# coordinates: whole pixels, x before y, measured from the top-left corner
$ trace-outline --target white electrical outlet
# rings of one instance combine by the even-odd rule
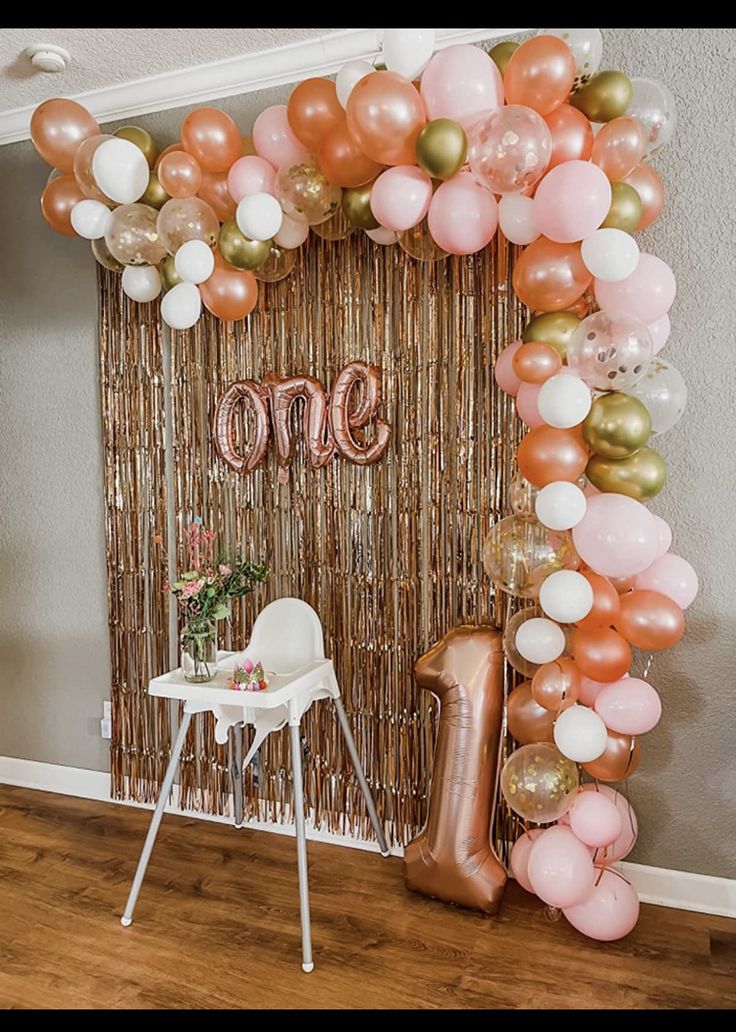
[[[110,701],[106,700],[103,703],[103,717],[100,722],[101,732],[101,737],[104,739],[111,739],[112,707]]]

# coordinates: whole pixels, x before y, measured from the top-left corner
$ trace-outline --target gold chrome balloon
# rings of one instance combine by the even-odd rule
[[[522,336],[523,342],[539,341],[549,344],[555,348],[563,359],[565,359],[567,346],[573,334],[582,321],[577,316],[568,312],[561,311],[541,314],[532,319],[523,332]]]
[[[130,125],[131,126],[124,126],[115,131],[114,135],[119,138],[127,140],[132,143],[142,151],[150,167],[152,168],[159,153],[159,148],[151,134],[147,131],[139,127]]]
[[[593,401],[590,411],[582,424],[582,434],[587,444],[600,456],[610,459],[619,460],[631,455],[645,445],[651,433],[651,418],[646,406],[635,397],[622,392],[611,392],[600,396]]]
[[[618,493],[629,496],[640,502],[646,502],[660,492],[666,481],[666,465],[661,455],[655,450],[648,447],[642,447],[631,455],[619,460],[608,459],[596,454],[589,460],[586,470],[587,479],[600,491]]]
[[[122,273],[124,266],[112,254],[107,246],[104,237],[100,237],[91,241],[91,249],[94,256],[98,263],[108,270],[118,273]]]
[[[643,208],[641,198],[635,189],[627,183],[620,181],[611,183],[612,199],[608,213],[600,228],[613,228],[632,233],[636,231],[642,218]]]
[[[159,265],[159,271],[162,287],[164,293],[183,281],[176,271],[175,266],[175,258],[171,255],[166,255]]]
[[[140,199],[140,202],[148,205],[159,211],[170,198],[170,195],[166,192],[160,182],[156,173],[152,171],[149,176],[149,181],[146,190]]]
[[[427,123],[419,135],[416,146],[417,163],[432,179],[445,180],[454,175],[465,162],[467,154],[467,137],[462,127],[456,122],[447,118],[439,118]]]
[[[223,258],[230,264],[240,269],[253,270],[263,265],[269,258],[271,247],[271,240],[255,241],[245,236],[238,227],[236,221],[231,219],[225,222],[220,229],[218,240],[218,248]]]
[[[631,80],[621,71],[603,71],[596,74],[577,92],[572,95],[569,101],[571,105],[584,113],[592,122],[603,123],[624,115],[632,99],[633,90]]]
[[[497,44],[489,51],[489,55],[497,66],[502,76],[504,75],[506,68],[511,57],[520,44],[510,41],[504,41]]]
[[[362,186],[344,189],[341,202],[343,212],[350,223],[357,228],[368,230],[378,228],[379,224],[373,215],[370,204],[370,199],[373,181]]]

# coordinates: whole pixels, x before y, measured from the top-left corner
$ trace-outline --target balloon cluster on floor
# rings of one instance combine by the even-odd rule
[[[649,653],[676,645],[684,633],[683,611],[698,593],[697,577],[690,563],[670,551],[671,528],[646,505],[665,485],[665,462],[649,439],[671,429],[685,410],[686,386],[677,368],[659,356],[667,341],[676,282],[670,268],[656,255],[640,252],[633,234],[653,223],[663,207],[662,179],[647,161],[672,135],[676,118],[672,97],[662,84],[598,69],[602,43],[599,30],[547,30],[511,52],[502,77],[507,105],[471,129],[470,161],[475,177],[503,195],[498,206],[501,228],[510,240],[524,247],[515,264],[512,283],[518,298],[534,312],[520,340],[508,344],[498,358],[494,375],[528,429],[517,450],[518,470],[509,490],[512,514],[493,527],[484,545],[484,567],[497,588],[537,604],[520,609],[507,624],[503,640],[508,661],[525,679],[508,696],[508,730],[520,745],[502,768],[501,790],[510,808],[530,826],[512,847],[511,868],[520,885],[563,913],[576,929],[597,940],[624,937],[636,924],[639,907],[636,891],[614,865],[632,850],[637,834],[636,816],[627,799],[610,784],[624,780],[639,766],[639,736],[653,729],[661,717],[661,698],[644,676],[632,676],[633,649]]]

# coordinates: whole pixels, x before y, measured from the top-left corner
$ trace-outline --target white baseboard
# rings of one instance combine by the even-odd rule
[[[622,862],[619,867],[636,889],[642,902],[674,908],[734,918],[736,914],[736,880],[633,863]],[[110,799],[110,777],[108,773],[9,757],[0,756],[0,783],[123,805],[152,809],[152,805]],[[311,840],[374,852],[379,851],[376,843],[337,834],[316,827],[308,820],[307,837]],[[233,818],[178,808],[178,786],[176,785],[166,812],[230,825]],[[294,837],[293,824],[248,820],[244,827]],[[392,855],[401,856],[404,852],[399,846],[391,849]]]

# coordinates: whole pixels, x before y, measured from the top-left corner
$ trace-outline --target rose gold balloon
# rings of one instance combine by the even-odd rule
[[[589,457],[589,452],[578,428],[568,429],[559,429],[543,425],[529,431],[519,445],[517,454],[519,469],[523,476],[535,486],[541,488],[552,482],[564,480],[572,483],[576,482],[583,473]]]
[[[203,169],[216,172],[226,171],[242,155],[242,140],[235,122],[224,112],[214,108],[204,107],[191,112],[184,120],[181,127],[182,147],[197,160]]]
[[[569,47],[559,37],[540,35],[528,40],[517,48],[511,56],[503,76],[504,92],[508,103],[528,106],[543,116],[548,114],[563,103],[571,93],[575,77],[575,61]]]
[[[587,579],[593,590],[593,606],[586,617],[576,622],[576,626],[585,630],[593,630],[614,625],[620,613],[620,604],[618,591],[608,578],[589,570],[578,571]]]
[[[611,181],[623,180],[638,165],[643,156],[646,144],[646,133],[637,118],[629,116],[612,119],[602,127],[595,139],[591,154],[591,160],[602,169]]]
[[[71,224],[71,212],[74,205],[85,198],[73,176],[67,174],[59,177],[48,183],[41,196],[41,209],[43,216],[49,225],[58,233],[68,236],[77,236]]]
[[[671,598],[656,591],[644,589],[627,592],[620,596],[620,614],[615,623],[616,628],[634,647],[649,651],[656,651],[672,647],[682,638],[685,627],[683,611]]]
[[[541,384],[560,371],[562,367],[562,360],[558,351],[548,343],[532,341],[524,344],[515,353],[512,360],[512,368],[517,377],[525,383]]]
[[[97,148],[103,143],[114,138],[109,134],[97,134],[84,140],[78,147],[74,157],[73,168],[74,176],[82,192],[86,197],[96,200],[109,206],[113,206],[114,202],[102,192],[95,180],[92,170],[92,161]]]
[[[543,118],[549,129],[552,141],[552,152],[547,171],[559,164],[571,160],[589,160],[593,146],[594,138],[591,123],[583,113],[565,102]]]
[[[640,759],[640,748],[637,738],[608,730],[607,743],[604,753],[594,761],[582,764],[584,770],[595,779],[608,782],[624,780],[638,768]]]
[[[83,106],[72,100],[64,99],[50,99],[39,105],[31,116],[30,133],[32,142],[39,155],[50,165],[68,173],[72,173],[75,153],[80,143],[89,137],[101,134],[97,122]]]
[[[531,693],[535,701],[543,708],[553,713],[555,717],[563,710],[574,704],[579,697],[580,685],[580,674],[573,660],[567,657],[562,657],[557,660],[543,665],[536,672],[531,684]]]
[[[566,310],[571,307],[586,290],[592,281],[592,276],[582,260],[579,243],[555,243],[544,237],[540,237],[524,249],[515,264],[513,275],[513,288],[520,301],[535,310],[547,312]]]
[[[381,404],[381,374],[378,367],[357,361],[344,366],[333,385],[330,406],[330,426],[335,443],[342,456],[359,465],[367,465],[377,462],[387,449],[391,436],[391,426],[375,416]],[[373,432],[366,440],[364,431],[373,422]]]
[[[581,674],[599,682],[609,683],[620,679],[629,671],[632,661],[632,653],[628,643],[621,634],[611,628],[602,628],[591,630],[576,628],[572,637],[572,656]]]
[[[196,159],[185,151],[180,150],[167,153],[159,164],[157,174],[162,187],[171,197],[180,198],[194,196],[199,191],[202,181],[202,171]]]
[[[399,74],[389,71],[379,71],[368,74],[357,83],[350,94],[346,113],[349,132],[360,148],[368,157],[377,162],[389,165],[414,164],[416,160],[416,141],[426,121],[424,102],[413,84]]]
[[[656,170],[645,162],[641,162],[627,175],[622,180],[633,187],[641,198],[643,213],[636,231],[644,230],[657,219],[664,205],[665,195],[663,179]]]
[[[251,272],[235,268],[225,261],[216,250],[215,255],[215,268],[211,276],[199,286],[204,305],[212,314],[225,321],[235,321],[245,318],[255,307],[258,297],[258,285]]]
[[[227,186],[227,172],[211,172],[203,169],[202,176],[202,181],[197,195],[210,205],[221,222],[225,222],[234,218],[237,206],[230,193]]]
[[[553,730],[556,714],[539,705],[531,693],[532,682],[526,681],[515,688],[509,695],[507,705],[507,725],[510,734],[522,745],[540,742],[553,742]]]
[[[328,425],[327,393],[320,381],[307,375],[283,376],[270,372],[264,377],[263,384],[270,397],[270,408],[273,424],[280,483],[284,482],[296,449],[296,440],[292,433],[292,408],[299,398],[303,400],[302,418],[303,438],[308,450],[310,466],[315,469],[320,468],[332,460],[335,452],[335,446]]]
[[[167,155],[175,151],[182,151],[182,144],[179,142],[176,143],[169,145],[159,153],[155,161],[153,170],[157,171],[163,158]]]
[[[250,472],[258,466],[264,458],[267,450],[270,432],[270,422],[268,406],[265,393],[255,381],[245,380],[233,383],[221,397],[218,402],[213,425],[213,435],[219,456],[230,468],[239,473]],[[252,415],[252,435],[247,448],[238,447],[236,426],[238,410],[246,406],[250,408]]]
[[[292,92],[287,103],[287,118],[290,127],[297,139],[312,151],[316,149],[328,131],[344,119],[343,109],[337,97],[335,82],[325,78],[316,77],[307,79],[298,84]]]
[[[384,166],[367,157],[362,151],[349,133],[346,120],[344,118],[326,133],[319,146],[317,153],[319,167],[330,183],[346,188],[358,187],[370,182],[383,170]]]

